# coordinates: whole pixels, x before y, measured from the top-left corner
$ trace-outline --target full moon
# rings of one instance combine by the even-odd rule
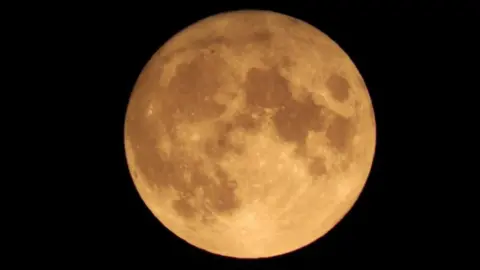
[[[365,185],[372,165],[376,142],[376,123],[370,96],[361,75],[350,58],[333,40],[316,28],[298,19],[274,12],[245,10],[222,13],[198,21],[175,35],[156,52],[141,72],[130,98],[125,119],[124,140],[128,166],[136,188],[144,202],[159,221],[174,234],[194,246],[218,255],[239,258],[267,258],[293,252],[319,239],[335,226],[353,206]]]

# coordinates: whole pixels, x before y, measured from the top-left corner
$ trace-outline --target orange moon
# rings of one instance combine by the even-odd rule
[[[214,254],[238,258],[260,258],[271,257],[295,251],[322,237],[342,219],[355,203],[366,182],[372,165],[376,142],[376,124],[370,96],[361,75],[348,55],[324,33],[303,21],[276,12],[244,10],[218,14],[194,23],[174,36],[157,51],[143,69],[135,85],[127,108],[124,133],[126,155],[129,169],[138,192],[150,210],[166,228],[190,244]]]

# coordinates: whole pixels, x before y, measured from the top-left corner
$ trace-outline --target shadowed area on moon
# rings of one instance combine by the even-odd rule
[[[238,184],[217,164],[227,153],[234,152],[241,155],[249,145],[236,145],[229,140],[231,134],[241,129],[251,133],[261,132],[261,121],[253,117],[254,112],[264,118],[264,109],[273,109],[275,113],[270,120],[282,141],[297,144],[297,155],[306,157],[306,138],[309,131],[325,131],[326,137],[334,148],[343,153],[348,152],[354,130],[351,121],[335,113],[323,106],[316,105],[309,94],[299,101],[292,98],[288,80],[281,75],[276,67],[266,69],[252,68],[247,72],[246,80],[242,84],[246,101],[246,108],[227,121],[219,121],[211,128],[215,130],[213,137],[208,139],[205,144],[205,151],[214,166],[214,175],[209,175],[204,169],[204,161],[194,159],[180,147],[182,143],[176,136],[174,130],[178,122],[194,123],[218,117],[226,110],[226,106],[215,102],[213,96],[222,88],[221,74],[231,67],[211,50],[208,54],[199,53],[191,62],[179,64],[167,87],[162,88],[156,83],[162,72],[161,63],[151,62],[140,76],[127,114],[126,135],[135,149],[136,168],[143,173],[148,184],[163,189],[171,187],[179,192],[180,197],[172,203],[173,208],[179,216],[189,219],[201,215],[201,221],[207,223],[215,220],[214,214],[229,215],[242,205],[242,200],[234,193]],[[349,93],[349,83],[342,77],[333,73],[325,84],[337,101],[346,101]],[[328,170],[323,157],[312,157],[308,167],[311,175],[324,175]],[[161,134],[160,130],[172,140],[172,150],[169,156],[162,155],[157,148]],[[194,46],[202,46],[207,47],[211,44],[230,42],[224,38],[214,37],[209,40],[198,41]],[[271,32],[259,32],[250,37],[253,42],[271,40]],[[152,101],[156,109],[148,120],[144,112]],[[199,190],[203,190],[200,201],[192,202]],[[326,114],[333,115],[333,120],[326,126]],[[288,57],[283,57],[286,62],[290,61]]]
[[[347,100],[349,96],[349,90],[350,86],[347,80],[343,77],[337,74],[333,74],[327,79],[326,84],[332,95],[334,99],[338,101],[343,102]]]

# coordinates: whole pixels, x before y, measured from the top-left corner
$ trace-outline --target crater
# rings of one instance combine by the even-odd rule
[[[347,100],[349,96],[349,92],[350,86],[347,79],[344,78],[344,77],[337,74],[333,74],[327,79],[326,84],[327,88],[329,89],[331,94],[334,99],[340,102],[343,102]]]

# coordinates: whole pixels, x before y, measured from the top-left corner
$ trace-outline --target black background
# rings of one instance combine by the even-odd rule
[[[73,264],[104,262],[126,267],[143,268],[143,264],[160,268],[196,266],[218,269],[301,269],[327,267],[342,264],[365,266],[372,263],[386,267],[429,259],[437,261],[454,255],[442,257],[439,252],[446,249],[448,234],[430,221],[445,208],[433,197],[451,176],[434,158],[449,157],[450,145],[438,142],[441,132],[448,132],[449,114],[454,105],[452,89],[472,89],[471,85],[448,79],[456,74],[451,67],[456,67],[466,73],[465,63],[471,58],[469,38],[474,34],[474,21],[478,13],[471,1],[449,6],[438,0],[432,4],[423,1],[331,1],[295,1],[283,3],[257,5],[196,2],[141,4],[128,3],[103,6],[65,7],[53,23],[58,41],[52,48],[63,58],[56,68],[58,87],[65,89],[51,97],[57,99],[63,113],[53,112],[64,142],[59,143],[66,153],[57,157],[57,168],[66,172],[59,175],[63,184],[52,189],[60,198],[53,200],[52,219],[47,221],[40,246],[55,245],[55,254]],[[375,110],[377,126],[377,147],[372,170],[366,186],[357,203],[344,219],[324,237],[301,250],[276,258],[261,260],[236,260],[213,255],[191,246],[171,233],[152,215],[139,196],[128,173],[123,143],[123,124],[129,96],[143,67],[155,51],[174,34],[196,21],[219,12],[239,9],[268,9],[296,17],[315,26],[328,35],[347,52],[363,76],[370,93]],[[441,167],[441,176],[432,176]]]

